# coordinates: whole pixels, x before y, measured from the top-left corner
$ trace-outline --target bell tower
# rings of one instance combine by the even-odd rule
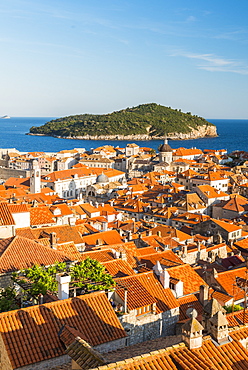
[[[40,193],[41,185],[41,181],[40,170],[39,165],[37,160],[33,160],[32,164],[32,168],[30,172],[30,192],[33,193]]]
[[[173,151],[168,142],[167,137],[162,145],[161,147],[160,145],[159,152],[159,158],[160,162],[165,162],[169,164],[170,165],[172,161],[172,155]]]

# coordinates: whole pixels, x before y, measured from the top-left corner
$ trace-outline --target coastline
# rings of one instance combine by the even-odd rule
[[[209,138],[218,137],[217,130],[216,126],[204,126],[199,127],[199,130],[192,129],[190,133],[171,133],[167,135],[159,136],[152,136],[147,134],[129,135],[103,135],[99,136],[95,135],[73,136],[48,135],[46,134],[26,133],[26,135],[35,136],[45,136],[58,138],[62,139],[79,140],[107,140],[111,141],[120,140],[120,141],[125,140],[145,141],[156,140],[163,140],[167,138],[171,140],[186,140],[204,138]]]

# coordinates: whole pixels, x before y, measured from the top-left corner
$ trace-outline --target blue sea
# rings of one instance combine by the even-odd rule
[[[115,146],[124,147],[129,141],[78,140],[64,139],[60,139],[51,137],[39,136],[33,136],[25,135],[29,130],[31,126],[39,126],[55,118],[53,117],[12,117],[9,119],[0,119],[0,125],[1,129],[0,138],[0,148],[15,148],[21,151],[34,151],[57,152],[64,149],[83,148],[87,150],[103,145],[110,144]],[[229,153],[235,150],[241,150],[248,151],[248,120],[222,119],[207,119],[217,126],[218,137],[212,138],[207,138],[191,140],[172,140],[168,142],[172,148],[184,147],[187,148],[196,147],[200,149],[226,149]],[[160,140],[153,140],[151,141],[130,141],[136,143],[140,146],[149,147],[155,149],[163,142]]]

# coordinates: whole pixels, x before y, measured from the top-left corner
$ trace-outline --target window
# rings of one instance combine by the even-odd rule
[[[153,312],[152,311],[152,305],[147,305],[149,306],[144,306],[140,308],[136,309],[136,316],[140,316],[145,314]]]

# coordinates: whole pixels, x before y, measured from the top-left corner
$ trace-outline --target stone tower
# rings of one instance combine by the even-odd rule
[[[192,317],[191,319],[182,326],[182,333],[183,341],[185,342],[189,349],[194,349],[198,348],[202,346],[202,336],[203,338],[202,332],[204,328],[203,327],[196,319],[197,318]]]
[[[41,187],[41,177],[39,165],[37,160],[33,160],[32,165],[32,169],[30,172],[30,192],[33,193],[40,193]]]
[[[209,320],[210,324],[210,332],[214,339],[220,344],[228,340],[228,320],[226,319],[226,315],[220,311],[219,311]]]

